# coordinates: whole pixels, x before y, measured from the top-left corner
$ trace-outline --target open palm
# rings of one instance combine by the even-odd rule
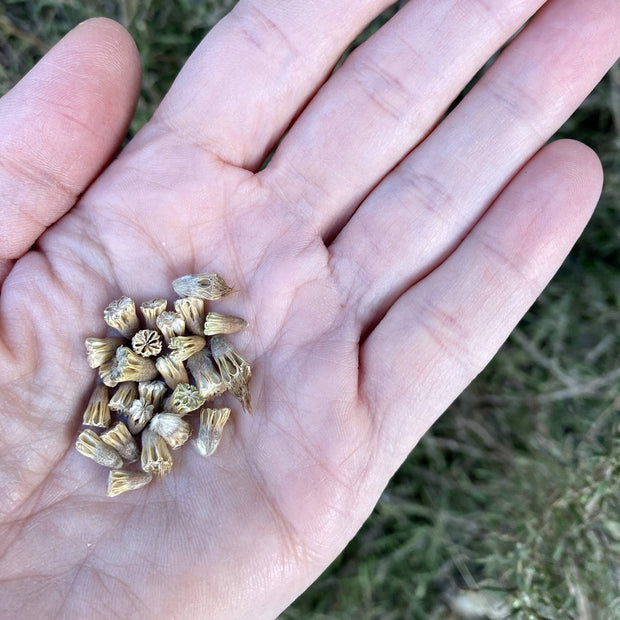
[[[508,3],[412,1],[322,84],[348,43],[390,1],[247,1],[216,27],[191,58],[152,120],[108,167],[133,112],[139,81],[138,60],[132,43],[120,27],[103,19],[87,22],[72,32],[0,103],[1,287],[0,342],[0,606],[4,617],[160,617],[268,617],[277,614],[314,580],[361,526],[393,472],[431,424],[489,360],[558,267],[585,224],[600,192],[601,169],[593,153],[578,143],[559,141],[537,152],[615,60],[619,50],[620,8],[615,0],[551,0],[466,97],[438,126],[449,104],[494,51],[545,3],[541,0]],[[239,291],[214,307],[247,317],[252,327],[233,339],[252,364],[253,418],[236,409],[216,455],[205,460],[189,449],[175,453],[173,473],[139,491],[111,499],[103,495],[107,473],[72,449],[94,373],[84,364],[84,338],[103,334],[102,311],[109,301],[125,293],[137,300],[172,296],[170,282],[181,274],[218,271]],[[278,150],[263,171],[257,169],[280,139]]]

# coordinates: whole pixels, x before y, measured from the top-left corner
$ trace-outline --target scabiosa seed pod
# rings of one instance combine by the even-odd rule
[[[122,467],[122,458],[113,448],[102,441],[102,439],[93,431],[88,429],[81,432],[76,442],[76,448],[81,454],[103,466],[115,469]]]
[[[156,381],[142,382],[138,383],[138,391],[140,399],[153,406],[155,410],[159,409],[165,393],[167,389],[166,385],[163,381],[155,380]]]
[[[220,373],[222,380],[232,395],[240,401],[243,407],[248,413],[252,413],[248,383],[251,377],[251,371],[250,366],[246,360],[234,350],[234,349],[222,336],[213,336],[210,342],[212,355]]]
[[[124,343],[124,339],[120,338],[97,338],[93,337],[85,339],[85,346],[87,353],[87,362],[91,368],[98,368],[104,363],[111,360],[114,356],[116,350],[120,345]]]
[[[192,333],[198,335],[202,335],[205,316],[204,305],[204,300],[197,297],[186,297],[174,301],[175,311],[183,317],[187,330]]]
[[[226,388],[207,351],[204,349],[190,357],[187,361],[187,366],[201,395],[207,401],[211,400],[225,392]]]
[[[140,453],[135,440],[129,431],[126,425],[122,422],[117,422],[112,428],[105,432],[100,437],[105,443],[115,449],[122,458],[128,462],[133,462],[139,459]]]
[[[109,406],[111,410],[123,415],[127,415],[134,400],[138,398],[138,385],[134,382],[124,382],[119,385],[110,400]]]
[[[195,410],[204,404],[205,400],[200,394],[198,388],[187,383],[180,383],[175,388],[173,392],[166,402],[165,405],[166,410],[182,416]]]
[[[152,474],[162,476],[168,473],[172,467],[173,461],[167,444],[163,438],[147,427],[142,434],[142,442],[141,465],[144,471]]]
[[[109,427],[112,421],[109,405],[109,391],[107,386],[102,383],[98,383],[95,387],[83,415],[83,424],[89,426],[103,427],[105,428]]]
[[[111,387],[115,387],[118,385],[119,381],[112,378],[112,373],[114,358],[113,359],[105,362],[100,365],[98,369],[98,373],[104,385]]]
[[[154,415],[154,407],[146,402],[142,399],[136,399],[132,404],[131,408],[127,416],[127,427],[133,435],[139,434]]]
[[[169,356],[178,362],[183,362],[206,346],[206,339],[202,336],[193,335],[195,336],[179,336],[171,338],[168,344],[171,351]]]
[[[204,458],[214,453],[220,442],[222,435],[224,426],[230,415],[230,408],[224,408],[212,409],[206,408],[201,411],[200,418],[200,425],[198,437],[195,442],[195,446],[197,450]]]
[[[143,330],[139,330],[133,337],[131,342],[133,351],[143,357],[158,356],[162,349],[162,341],[158,332],[154,330],[145,329]]]
[[[204,324],[204,335],[209,336],[220,334],[231,334],[239,332],[248,327],[249,323],[244,319],[234,316],[223,315],[215,312],[209,312],[206,317]]]
[[[158,357],[155,363],[157,369],[170,389],[174,390],[177,385],[181,383],[188,383],[189,379],[183,363],[174,359],[168,355]]]
[[[205,274],[187,275],[173,281],[172,285],[176,293],[185,297],[196,297],[208,300],[217,300],[231,293],[234,289],[228,285],[220,275],[215,273],[203,273]]]
[[[140,328],[139,320],[137,316],[134,302],[130,297],[123,296],[109,304],[104,311],[104,319],[107,324],[126,338],[130,339]]]
[[[158,315],[156,322],[157,328],[163,336],[167,345],[170,339],[176,336],[181,336],[185,334],[185,322],[182,316],[176,312],[166,311]]]
[[[138,489],[148,484],[152,481],[153,475],[147,472],[141,471],[114,470],[109,472],[107,491],[107,497],[113,497],[125,492]]]
[[[148,428],[162,437],[173,450],[177,449],[186,443],[192,432],[191,426],[181,417],[173,413],[164,412],[155,415],[150,422]]]
[[[122,346],[117,349],[114,359],[112,363],[111,378],[119,382],[130,381],[136,381],[136,382],[153,380],[158,376],[158,372],[154,362],[151,359],[142,357],[134,352],[128,347]]]
[[[156,320],[159,315],[167,309],[167,299],[155,298],[157,299],[152,299],[145,302],[140,305],[140,309],[147,329],[153,330],[157,329]]]

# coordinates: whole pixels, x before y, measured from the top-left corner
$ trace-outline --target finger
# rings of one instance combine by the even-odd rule
[[[543,0],[526,0],[521,2],[493,3],[465,0],[456,3],[420,0],[410,3],[374,36],[354,52],[320,91],[280,145],[263,176],[267,183],[286,190],[286,205],[309,205],[314,225],[323,237],[330,237],[332,230],[337,229],[381,178],[399,162],[435,125],[453,100],[494,52],[543,4]]]
[[[392,459],[390,467],[396,467],[426,430],[489,361],[556,271],[586,224],[600,194],[603,175],[599,161],[587,147],[572,141],[558,141],[546,147],[520,172],[453,254],[424,280],[409,290],[396,302],[363,345],[360,360],[363,378],[362,391],[367,402],[377,403],[375,424],[380,433],[379,440]]]
[[[11,260],[20,257],[51,223],[57,220],[74,205],[76,199],[92,181],[115,153],[121,143],[133,114],[139,92],[140,62],[134,43],[126,31],[112,20],[94,19],[81,24],[66,36],[7,94],[0,101],[0,188],[3,216],[0,220],[0,272],[5,271]]]
[[[441,125],[391,174],[374,191],[351,219],[330,248],[335,275],[349,289],[348,304],[361,330],[385,312],[394,299],[443,260],[454,249],[512,177],[568,117],[614,62],[619,52],[620,5],[602,2],[563,1],[550,3],[509,47],[485,76]]]
[[[229,15],[212,30],[190,58],[157,111],[150,129],[168,128],[182,140],[199,145],[223,160],[238,166],[256,169],[305,103],[325,79],[350,42],[375,17],[394,0],[318,0],[310,3],[305,0],[242,0]]]

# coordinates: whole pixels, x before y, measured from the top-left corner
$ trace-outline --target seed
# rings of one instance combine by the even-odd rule
[[[153,416],[154,412],[154,407],[142,399],[135,399],[127,416],[127,424],[128,428],[133,435],[137,434],[143,429]]]
[[[145,329],[137,332],[132,339],[132,350],[143,357],[158,356],[162,349],[162,343],[160,335],[156,330]]]
[[[186,297],[175,301],[175,311],[183,317],[187,328],[192,334],[202,335],[205,316],[204,305],[204,300],[197,297]]]
[[[123,459],[128,462],[135,462],[141,455],[135,440],[130,433],[126,425],[122,422],[117,422],[113,427],[101,435],[101,440],[116,450]]]
[[[201,395],[207,400],[211,400],[225,392],[226,388],[207,351],[203,349],[189,358],[187,361],[187,366]]]
[[[204,404],[205,400],[200,394],[198,388],[187,383],[180,383],[175,388],[172,394],[167,400],[165,404],[166,410],[182,416],[195,410]]]
[[[146,472],[162,476],[168,473],[172,467],[173,461],[168,447],[164,439],[156,433],[147,427],[142,434],[142,448],[141,461],[142,469]]]
[[[213,273],[203,273],[205,274],[187,275],[173,281],[172,285],[177,294],[186,297],[197,297],[208,300],[217,300],[231,293],[234,289],[227,285],[223,278],[219,274]]]
[[[235,351],[233,347],[221,336],[213,336],[210,343],[212,355],[219,370],[222,380],[232,395],[240,401],[243,407],[248,413],[252,414],[248,385],[251,375],[251,368],[247,361]]]
[[[166,343],[167,344],[172,337],[185,335],[185,321],[181,315],[175,312],[165,311],[158,316],[156,322],[157,327],[163,336]]]
[[[111,397],[109,405],[110,409],[122,415],[127,415],[133,402],[138,396],[138,385],[134,382],[125,382],[120,384],[112,397]]]
[[[127,491],[135,490],[144,486],[150,483],[153,477],[151,473],[140,471],[115,470],[109,472],[107,492],[107,496],[112,497],[123,493]]]
[[[171,351],[169,356],[178,362],[182,362],[186,360],[194,354],[203,349],[206,345],[206,341],[204,337],[195,335],[193,336],[179,336],[171,338],[168,344]]]
[[[118,385],[119,381],[112,379],[112,372],[114,359],[107,361],[103,363],[99,366],[98,373],[102,381],[106,386],[111,387],[115,387]]]
[[[176,414],[164,412],[155,415],[149,424],[149,428],[163,438],[173,450],[177,449],[186,443],[192,433],[191,426],[183,418]]]
[[[156,320],[159,315],[166,310],[167,304],[167,299],[156,298],[145,302],[140,305],[140,309],[144,318],[147,329],[154,330],[156,329]]]
[[[83,424],[89,426],[103,427],[105,428],[109,427],[112,421],[109,405],[109,394],[108,387],[102,383],[98,383],[95,387],[83,415]]]
[[[81,432],[76,442],[76,449],[83,455],[91,459],[100,465],[114,469],[122,468],[122,458],[113,448],[102,441],[102,439],[93,431],[88,429]]]
[[[199,434],[194,446],[202,456],[207,457],[214,453],[220,442],[222,435],[224,426],[230,415],[230,408],[224,408],[212,409],[206,408],[201,411]]]
[[[174,390],[179,383],[187,383],[189,379],[183,363],[174,359],[168,355],[158,357],[155,363],[157,369],[169,388]]]
[[[224,315],[214,312],[209,312],[206,317],[204,324],[204,334],[208,336],[219,334],[231,334],[239,332],[248,327],[249,323],[245,320],[239,317]]]
[[[111,378],[119,382],[130,381],[146,381],[155,379],[159,374],[154,362],[150,359],[141,357],[129,348],[125,346],[121,346],[116,351],[115,357],[112,363]]]
[[[104,320],[109,326],[115,329],[126,338],[130,339],[140,328],[139,321],[136,312],[134,301],[128,297],[124,296],[110,303],[104,311]]]
[[[85,347],[87,351],[87,362],[91,368],[98,368],[105,362],[110,361],[114,356],[115,351],[117,347],[124,343],[124,339],[120,338],[93,338],[95,337],[85,339]]]
[[[165,382],[156,380],[155,381],[141,382],[138,385],[138,389],[139,397],[147,403],[153,405],[154,409],[158,409],[162,401],[167,388]]]

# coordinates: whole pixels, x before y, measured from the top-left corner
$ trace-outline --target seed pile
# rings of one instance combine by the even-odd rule
[[[88,366],[98,370],[99,378],[83,415],[83,425],[107,429],[98,434],[92,429],[82,430],[75,446],[81,454],[110,469],[106,495],[114,496],[149,484],[155,474],[161,476],[170,472],[173,462],[171,451],[182,447],[193,433],[185,415],[200,410],[200,425],[194,448],[204,457],[210,456],[217,448],[231,409],[204,406],[228,390],[248,413],[252,413],[248,385],[251,374],[250,365],[223,336],[241,331],[249,325],[244,319],[206,311],[205,301],[219,300],[233,291],[219,274],[185,275],[171,283],[179,297],[174,303],[174,310],[169,310],[166,299],[153,299],[140,304],[141,322],[132,299],[124,296],[110,303],[103,313],[106,324],[118,332],[121,337],[89,338],[85,341]],[[141,470],[121,469],[123,465],[138,462]]]

